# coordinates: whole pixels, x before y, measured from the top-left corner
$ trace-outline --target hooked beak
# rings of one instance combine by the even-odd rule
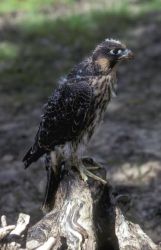
[[[134,56],[133,52],[129,49],[125,49],[123,53],[122,54],[121,56],[120,54],[119,60],[130,59],[134,58]]]

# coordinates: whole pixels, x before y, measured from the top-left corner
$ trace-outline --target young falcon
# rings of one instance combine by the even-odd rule
[[[70,156],[74,165],[78,168],[83,179],[86,180],[88,176],[94,177],[94,175],[87,170],[83,165],[78,155],[79,148],[82,144],[86,145],[94,133],[103,117],[107,106],[116,90],[116,69],[119,62],[130,58],[133,56],[132,52],[123,44],[119,41],[112,39],[107,39],[98,45],[89,57],[88,57],[79,64],[73,68],[66,78],[53,93],[46,104],[44,113],[42,117],[34,143],[25,156],[23,160],[26,168],[33,162],[38,160],[43,154],[53,151],[57,148],[60,148],[65,156],[66,149],[68,148],[68,157]]]

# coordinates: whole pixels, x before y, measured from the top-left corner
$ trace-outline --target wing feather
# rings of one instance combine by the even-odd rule
[[[40,148],[47,148],[50,150],[56,145],[60,145],[65,143],[65,142],[73,140],[82,133],[82,130],[86,127],[87,123],[87,114],[89,110],[92,99],[92,88],[85,82],[78,82],[80,83],[68,84],[63,85],[58,89],[54,93],[49,99],[44,112],[36,138],[36,142],[38,143]]]

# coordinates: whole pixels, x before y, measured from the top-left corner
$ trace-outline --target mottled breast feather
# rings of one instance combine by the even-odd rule
[[[88,124],[87,131],[88,141],[94,133],[98,125],[101,121],[106,110],[106,108],[111,99],[111,95],[114,84],[115,86],[116,80],[114,76],[110,74],[111,75],[96,77],[94,77],[89,83],[93,89],[93,97],[92,102],[88,116]]]
[[[58,88],[49,99],[46,105],[44,113],[36,138],[37,142],[38,142],[39,146],[50,150],[54,149],[54,145],[61,145],[67,142],[67,141],[71,141],[77,138],[82,132],[82,131],[86,126],[86,116],[88,112],[92,99],[92,89],[87,83],[82,81],[83,82],[78,82],[74,84],[67,83]]]

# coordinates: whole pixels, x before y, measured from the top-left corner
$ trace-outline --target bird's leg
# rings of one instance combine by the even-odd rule
[[[85,167],[82,162],[78,157],[78,156],[73,154],[71,160],[71,165],[76,167],[76,168],[80,174],[82,179],[86,182],[88,179],[87,175],[85,173]]]
[[[88,179],[88,177],[92,177],[91,178],[101,182],[101,183],[106,184],[107,182],[100,177],[96,175],[89,171],[89,169],[87,169],[82,159],[78,159],[77,155],[76,157],[72,158],[74,159],[73,165],[76,167],[80,174],[82,179],[86,182]],[[98,170],[98,166],[93,166],[94,168],[94,169],[91,170],[96,170],[96,168],[95,167],[97,167]]]
[[[62,152],[61,149],[57,148],[57,150],[56,148],[54,152],[53,150],[50,155],[51,157],[51,164],[54,172],[56,175],[58,171],[59,173],[59,169],[58,169],[63,162],[64,161],[64,157]]]

